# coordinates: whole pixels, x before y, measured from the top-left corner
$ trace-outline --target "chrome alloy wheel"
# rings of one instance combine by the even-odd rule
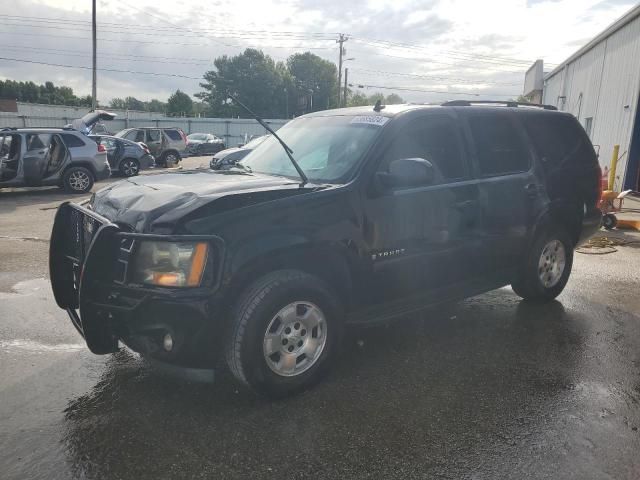
[[[559,282],[564,272],[566,263],[566,254],[564,245],[558,240],[552,240],[545,245],[540,256],[538,266],[538,273],[540,281],[545,288],[552,288]]]
[[[75,171],[70,174],[68,182],[72,190],[77,191],[85,191],[88,187],[91,180],[86,172],[80,171]]]
[[[281,309],[273,318],[266,329],[263,342],[263,352],[265,361],[271,370],[278,375],[288,377],[299,375],[313,366],[322,354],[326,343],[327,335],[327,325],[324,315],[318,306],[310,302],[304,301],[298,301],[290,304]]]
[[[138,173],[138,166],[136,162],[132,160],[124,160],[122,166],[122,170],[123,172],[127,177],[134,176]]]

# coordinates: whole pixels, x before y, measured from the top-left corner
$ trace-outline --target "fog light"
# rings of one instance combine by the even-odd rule
[[[171,335],[172,334],[167,333],[163,338],[163,346],[166,351],[169,352],[172,350],[173,346],[173,339]]]

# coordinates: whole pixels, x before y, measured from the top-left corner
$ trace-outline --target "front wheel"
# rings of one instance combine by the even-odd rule
[[[268,274],[257,281],[242,294],[233,315],[233,321],[226,347],[226,360],[230,370],[237,380],[258,393],[278,397],[294,393],[311,386],[326,372],[338,347],[342,332],[342,313],[338,300],[323,281],[311,275],[296,270],[282,270]]]
[[[517,278],[512,284],[512,288],[516,294],[526,300],[542,302],[553,300],[563,291],[569,279],[573,260],[573,245],[567,233],[559,227],[550,227],[539,234],[534,241]]]
[[[87,169],[83,167],[71,167],[65,171],[62,181],[63,188],[68,192],[73,193],[86,193],[90,191],[94,183],[94,178],[92,173]]]

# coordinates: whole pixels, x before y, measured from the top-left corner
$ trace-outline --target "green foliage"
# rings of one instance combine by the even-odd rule
[[[234,96],[247,105],[257,114],[266,118],[280,117],[285,115],[286,95],[291,84],[286,67],[281,63],[277,63],[270,57],[259,50],[248,48],[241,54],[231,57],[225,55],[214,60],[215,70],[209,71],[204,74],[204,82],[200,84],[204,91],[194,95],[209,105],[209,116],[237,116],[248,117],[247,113],[239,106],[227,101],[230,95]]]
[[[316,55],[309,52],[291,55],[286,62],[289,73],[293,78],[294,86],[297,98],[304,98],[309,95],[312,95],[313,103],[309,102],[309,106],[303,103],[304,108],[301,112],[301,105],[296,105],[296,112],[297,114],[328,109],[332,106],[331,101],[335,102],[335,95],[337,88],[337,70],[336,65]]]
[[[236,97],[260,116],[267,118],[280,118],[329,108],[332,96],[337,87],[337,71],[334,64],[308,52],[290,56],[286,63],[276,62],[269,56],[258,50],[248,48],[241,54],[231,57],[225,55],[214,60],[215,70],[204,73],[204,81],[200,85],[203,91],[194,95],[209,106],[207,113],[211,116],[249,116],[243,109],[227,101],[230,94]]]
[[[183,92],[178,89],[175,93],[170,96],[167,103],[167,112],[172,115],[181,116],[188,116],[192,114],[193,110],[193,102],[191,98],[187,94]]]
[[[376,92],[369,96],[359,92],[354,93],[348,92],[348,97],[347,106],[363,106],[374,105],[379,99],[383,105],[389,105],[405,103],[405,100],[397,94],[393,93],[385,97],[384,93]]]
[[[167,103],[154,99],[148,102],[141,101],[134,97],[130,96],[123,99],[117,97],[112,99],[109,106],[113,109],[126,110],[146,111],[164,113],[167,111]]]
[[[22,102],[39,103],[46,104],[91,107],[91,96],[87,96],[79,97],[74,94],[72,89],[68,87],[56,87],[52,82],[48,81],[44,84],[38,85],[31,81],[26,82],[9,80],[4,81],[0,80],[0,97],[4,98],[13,99]]]

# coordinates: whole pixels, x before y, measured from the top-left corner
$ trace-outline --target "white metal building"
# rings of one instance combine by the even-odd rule
[[[613,145],[620,144],[620,154],[616,173],[615,190],[627,189],[640,190],[640,114],[639,103],[640,81],[640,4],[627,13],[545,76],[543,88],[543,103],[553,105],[576,116],[586,130],[598,152],[602,169],[610,167]]]

